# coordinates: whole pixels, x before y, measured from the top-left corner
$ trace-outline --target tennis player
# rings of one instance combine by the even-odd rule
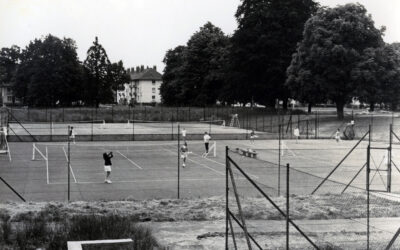
[[[211,136],[206,132],[204,134],[203,141],[204,139],[205,149],[205,153],[201,156],[203,157],[207,157],[207,156],[209,152],[209,141],[211,140]]]
[[[298,140],[300,136],[300,132],[298,127],[296,127],[293,132],[294,135],[296,139],[296,143],[298,143]]]
[[[337,129],[335,136],[336,142],[340,142],[341,141],[340,134],[340,129]]]
[[[75,139],[76,134],[74,130],[74,126],[73,128],[71,125],[69,135],[70,136],[70,140],[75,144],[76,144]]]
[[[188,156],[188,151],[187,142],[185,141],[183,145],[181,147],[181,157],[183,160],[183,162],[182,167],[185,168],[186,164],[186,160]]]
[[[186,129],[184,128],[183,127],[181,131],[183,140],[186,141]]]
[[[253,128],[250,134],[250,141],[253,145],[254,143],[254,139],[258,137],[255,133],[254,129]]]
[[[113,153],[111,152],[107,154],[106,151],[104,154],[103,152],[104,166],[104,170],[106,173],[106,177],[104,182],[110,184],[113,182],[110,179],[110,175],[112,170],[111,169],[112,164],[111,162],[111,158],[113,158]]]

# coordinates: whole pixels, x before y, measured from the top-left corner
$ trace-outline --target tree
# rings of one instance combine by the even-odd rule
[[[15,85],[15,79],[17,68],[19,63],[20,55],[20,49],[18,46],[14,45],[9,48],[2,48],[0,51],[0,85],[4,85],[13,86]],[[1,98],[0,101],[0,107],[3,103],[3,101]]]
[[[398,97],[400,93],[400,51],[396,49],[396,44],[385,44],[384,46],[376,48],[369,48],[365,50],[359,63],[355,67],[352,72],[352,78],[356,85],[356,89],[355,94],[361,102],[365,102],[370,104],[370,110],[374,111],[375,104],[380,103],[380,104],[385,103],[390,104],[393,110],[397,105],[398,101]]]
[[[222,88],[224,80],[223,77],[224,58],[227,53],[227,47],[229,43],[229,40],[220,29],[208,21],[199,31],[192,35],[187,44],[184,56],[184,65],[182,71],[182,79],[181,100],[183,104],[192,104],[198,106],[211,105],[215,104],[219,96],[219,93]]]
[[[352,78],[352,72],[356,66],[362,59],[363,53],[369,48],[377,48],[383,45],[382,35],[384,30],[379,30],[374,27],[374,23],[371,17],[363,6],[359,4],[347,4],[333,8],[323,8],[318,11],[316,15],[312,17],[306,22],[302,41],[298,44],[297,51],[288,70],[288,79],[287,84],[292,91],[293,96],[296,100],[298,93],[293,89],[302,89],[305,93],[303,95],[307,97],[307,101],[312,102],[311,98],[317,94],[319,98],[332,100],[336,103],[338,118],[343,120],[343,113],[344,105],[351,100],[355,93],[356,85]]]
[[[121,60],[117,63],[114,63],[110,64],[108,74],[108,80],[111,85],[112,90],[116,91],[119,90],[123,90],[124,88],[124,84],[126,84],[130,82],[130,77],[128,73],[126,71],[123,65],[123,63]]]
[[[62,40],[50,34],[41,39],[36,39],[29,44],[22,52],[20,58],[21,62],[16,73],[15,82],[13,89],[17,97],[21,98],[24,104],[39,106],[54,106],[58,104],[70,105],[74,101],[80,100],[80,87],[82,74],[80,63],[77,57],[75,42],[71,39],[65,38]]]
[[[165,63],[164,73],[162,77],[162,83],[160,87],[160,92],[163,103],[167,105],[177,105],[182,102],[181,91],[182,93],[182,85],[185,84],[181,81],[182,79],[182,71],[184,64],[184,54],[186,47],[184,46],[177,46],[176,48],[168,50],[163,60],[164,65]]]
[[[100,102],[107,103],[113,102],[112,84],[109,80],[109,76],[110,62],[106,52],[102,45],[98,43],[98,39],[96,36],[93,45],[87,50],[87,57],[84,62],[85,72],[87,79],[86,85],[84,88],[84,99],[86,103],[94,105],[99,106]]]
[[[231,40],[232,44],[229,58],[230,64],[227,70],[227,76],[229,87],[234,95],[229,97],[230,102],[248,102],[253,101],[270,106],[274,106],[277,98],[281,99],[286,103],[289,96],[289,92],[284,84],[286,79],[286,70],[291,61],[291,55],[296,51],[296,45],[302,38],[303,25],[310,16],[317,10],[318,4],[311,0],[271,0],[267,1],[263,0],[242,0],[242,4],[238,8],[235,16],[238,23],[238,27]]]

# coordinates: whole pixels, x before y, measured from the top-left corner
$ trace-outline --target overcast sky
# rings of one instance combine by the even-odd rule
[[[32,40],[50,33],[60,38],[67,37],[76,40],[80,60],[85,60],[87,49],[91,46],[95,36],[99,36],[99,41],[105,48],[111,61],[123,60],[125,67],[134,67],[138,65],[156,65],[160,72],[164,67],[162,61],[166,51],[179,45],[185,44],[192,34],[208,21],[219,27],[227,34],[232,34],[237,26],[234,14],[241,0],[0,0],[0,48],[10,46],[14,44],[23,48]],[[358,0],[371,13],[377,27],[384,25],[387,29],[384,39],[388,43],[400,41],[400,0]],[[323,6],[333,6],[355,1],[344,0],[318,0]]]

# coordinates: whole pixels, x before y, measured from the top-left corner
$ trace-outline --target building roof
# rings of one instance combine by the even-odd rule
[[[148,68],[141,71],[139,72],[135,71],[131,72],[130,75],[132,80],[162,80],[162,75],[154,69],[152,68]]]

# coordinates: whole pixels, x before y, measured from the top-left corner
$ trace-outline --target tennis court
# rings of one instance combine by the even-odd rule
[[[176,141],[144,142],[78,142],[70,146],[71,163],[70,168],[70,200],[113,200],[163,198],[176,198],[178,187],[178,146]],[[205,197],[225,194],[225,145],[234,150],[238,148],[254,148],[258,154],[256,159],[229,154],[256,182],[267,188],[270,194],[276,195],[278,190],[284,193],[284,167],[278,168],[278,140],[257,140],[253,143],[247,140],[237,140],[221,141],[217,140],[215,144],[215,158],[213,148],[207,158],[200,156],[204,151],[204,144],[200,141],[188,141],[188,147],[191,152],[187,161],[187,167],[179,169],[179,183],[180,197]],[[11,163],[5,155],[0,156],[0,175],[27,200],[54,200],[65,201],[68,197],[68,147],[66,143],[10,143]],[[292,193],[309,194],[340,161],[356,143],[356,141],[344,141],[338,144],[333,140],[302,140],[297,143],[293,140],[284,140],[281,155],[281,167],[289,163],[292,169],[291,181],[293,186]],[[321,192],[336,190],[341,191],[366,162],[366,146],[363,141],[328,180],[330,180]],[[114,152],[112,177],[113,184],[105,184],[102,154],[110,151]],[[384,189],[386,184],[386,172],[380,171],[372,180],[371,189]],[[352,191],[365,187],[365,168],[351,184]],[[19,200],[2,182],[0,200]],[[384,156],[381,151],[373,156],[377,168],[383,169]],[[393,191],[399,191],[400,172],[393,170]],[[400,160],[397,153],[400,148],[393,148],[393,158],[396,163]]]

